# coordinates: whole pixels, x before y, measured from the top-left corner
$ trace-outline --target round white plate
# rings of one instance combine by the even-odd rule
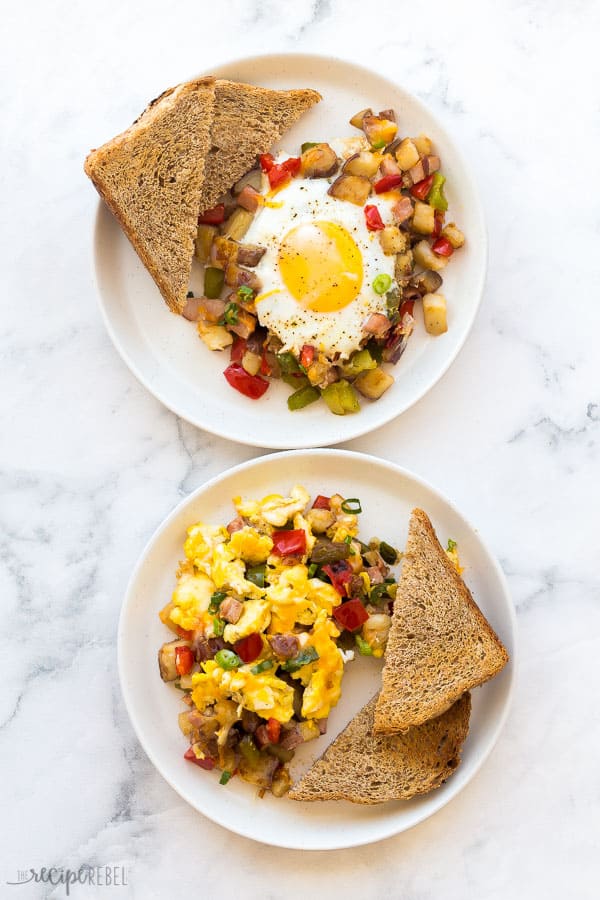
[[[513,688],[516,645],[516,619],[502,571],[476,531],[442,495],[408,471],[366,455],[336,450],[316,450],[281,453],[254,459],[215,478],[185,499],[160,526],[141,556],[130,581],[120,617],[118,647],[120,679],[125,702],[138,738],[152,762],[173,788],[197,810],[229,830],[268,844],[299,849],[334,849],[373,842],[412,827],[445,805],[474,775],[492,749],[506,718]],[[255,787],[234,777],[227,786],[220,786],[216,773],[203,771],[182,759],[188,744],[178,729],[177,715],[183,708],[180,691],[160,681],[156,651],[171,634],[158,619],[158,611],[168,602],[175,584],[175,572],[183,551],[186,527],[199,520],[216,524],[227,523],[233,516],[232,496],[261,497],[273,492],[285,493],[296,483],[303,484],[312,495],[336,492],[362,500],[361,536],[382,538],[399,547],[404,547],[411,510],[418,505],[428,512],[442,542],[451,537],[458,542],[465,579],[480,607],[508,649],[512,660],[497,678],[472,692],[473,704],[470,733],[464,747],[462,763],[446,784],[422,798],[365,807],[342,801],[302,803],[269,795],[259,800]],[[379,689],[381,662],[360,657],[346,666],[340,703],[330,714],[328,734],[297,749],[292,775],[305,771],[368,699]]]
[[[426,107],[396,84],[369,70],[341,60],[308,55],[284,54],[245,59],[213,69],[214,75],[278,89],[309,87],[317,88],[324,98],[285,135],[280,146],[295,154],[303,141],[348,136],[355,131],[347,121],[359,108],[395,108],[401,134],[426,133],[433,139],[446,175],[450,217],[464,230],[468,241],[444,272],[444,290],[448,303],[448,333],[434,339],[425,333],[419,308],[417,327],[400,362],[392,370],[397,382],[374,404],[365,400],[359,414],[336,417],[320,402],[290,414],[285,401],[291,390],[283,382],[273,382],[266,395],[257,402],[244,397],[227,384],[222,374],[229,361],[229,354],[210,351],[198,337],[194,325],[170,313],[157,288],[106,206],[100,202],[95,226],[95,266],[101,306],[108,332],[126,364],[151,393],[178,415],[205,430],[241,443],[270,448],[313,447],[346,441],[380,427],[410,407],[434,385],[452,363],[469,333],[482,295],[487,255],[487,241],[482,211],[469,171],[449,136]],[[202,284],[192,274],[192,286],[201,294]]]

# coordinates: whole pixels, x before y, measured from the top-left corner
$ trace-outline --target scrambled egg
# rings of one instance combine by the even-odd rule
[[[336,705],[341,695],[341,683],[343,675],[344,663],[342,655],[334,640],[340,632],[324,610],[319,613],[303,650],[312,645],[319,655],[319,659],[302,667],[291,676],[299,679],[305,687],[301,713],[306,718],[323,718],[328,716],[332,707]]]
[[[251,566],[258,565],[266,561],[270,553],[273,546],[273,540],[267,535],[261,535],[256,529],[246,526],[240,530],[235,532],[231,536],[229,543],[229,548],[236,556]]]
[[[456,570],[459,575],[463,575],[462,574],[465,568],[461,566],[456,542],[449,538],[446,551],[445,551],[448,558]]]
[[[184,545],[184,551],[187,558],[201,571],[210,574],[210,568],[214,546],[218,543],[222,543],[228,539],[229,535],[225,527],[212,527],[199,522],[187,528],[187,538]]]
[[[177,586],[173,593],[171,605],[169,611],[169,617],[172,622],[186,630],[193,630],[202,628],[212,623],[212,618],[207,612],[214,589],[214,585],[210,578],[202,572],[195,575],[183,572],[179,577]]]
[[[225,544],[221,543],[214,546],[211,569],[211,575],[217,589],[229,589],[241,598],[246,597],[253,599],[260,599],[263,594],[263,590],[245,578],[245,565],[243,561],[236,557],[230,543]]]
[[[203,664],[204,671],[192,674],[192,699],[196,707],[202,712],[211,704],[216,701],[232,699],[241,707],[255,712],[264,719],[272,717],[283,723],[289,722],[293,715],[293,703],[294,691],[292,687],[274,675],[268,673],[252,674],[250,665],[245,665],[233,670],[224,670],[212,659]]]
[[[271,526],[281,528],[297,513],[302,513],[310,501],[310,495],[302,486],[296,485],[292,489],[288,498],[278,494],[268,495],[260,501],[245,501],[240,497],[234,498],[234,503],[239,515],[247,519],[254,524],[267,524]]]
[[[292,630],[296,622],[305,625],[312,625],[322,611],[325,616],[331,616],[333,608],[341,603],[341,598],[332,586],[316,578],[308,579],[308,568],[302,564],[290,567],[285,567],[277,574],[271,573],[269,577],[274,582],[265,591],[271,607],[271,620],[269,629],[271,633],[284,633]]]
[[[226,624],[224,631],[224,635],[225,641],[233,644],[238,640],[253,633],[263,633],[269,625],[271,617],[268,600],[263,599],[251,599],[244,602],[242,613],[236,624]]]

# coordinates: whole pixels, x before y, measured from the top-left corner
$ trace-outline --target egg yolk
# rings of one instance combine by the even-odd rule
[[[290,294],[304,307],[316,312],[334,312],[350,304],[359,294],[363,279],[363,261],[358,247],[346,228],[332,222],[318,221],[300,225],[288,232],[280,245],[278,260],[281,276]]]

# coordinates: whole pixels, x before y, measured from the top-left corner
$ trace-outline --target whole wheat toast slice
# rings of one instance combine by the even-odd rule
[[[294,785],[289,793],[291,799],[308,801],[341,799],[362,804],[376,804],[392,800],[408,799],[439,787],[456,769],[460,762],[461,749],[468,732],[471,704],[468,692],[440,717],[400,734],[390,735],[376,735],[373,730],[376,696],[371,700],[351,721],[304,776]]]
[[[85,162],[85,171],[115,216],[173,312],[180,312],[185,304],[191,269],[200,203],[205,174],[205,161],[210,145],[210,130],[213,116],[215,85],[214,77],[204,77],[167,90],[151,103],[142,115],[124,132],[90,153]]]
[[[440,545],[430,520],[422,509],[414,509],[410,520],[408,539],[395,601],[382,676],[382,687],[375,710],[375,731],[380,734],[390,734],[416,726],[442,714],[466,691],[488,680],[501,671],[508,659],[508,653],[476,604],[464,582]]]
[[[223,193],[230,189],[240,177],[255,165],[257,155],[266,153],[298,119],[305,112],[322,99],[321,95],[313,90],[275,90],[219,79],[216,84],[214,116],[211,131],[211,146],[206,161],[205,179],[199,206],[199,212],[212,208]]]

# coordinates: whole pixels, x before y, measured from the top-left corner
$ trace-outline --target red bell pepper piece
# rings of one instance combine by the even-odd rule
[[[184,759],[185,759],[193,763],[206,770],[212,770],[215,765],[215,760],[210,757],[206,757],[202,759],[197,758],[191,746],[184,754]]]
[[[441,237],[436,240],[432,246],[433,252],[440,256],[447,257],[451,256],[455,250],[451,244],[446,237]]]
[[[176,670],[179,676],[187,675],[191,670],[195,661],[195,657],[191,648],[186,646],[175,647],[175,660]]]
[[[314,360],[315,350],[314,346],[305,344],[302,348],[300,356],[300,363],[304,368],[308,368]]]
[[[306,550],[306,532],[301,528],[296,530],[285,530],[272,533],[273,546],[272,553],[281,557],[292,556],[300,556],[305,554]]]
[[[262,171],[266,173],[273,167],[274,163],[274,159],[273,155],[269,153],[266,153],[259,156],[259,160]]]
[[[267,172],[270,186],[273,189],[283,184],[288,181],[300,171],[301,162],[301,158],[291,158],[281,163],[271,165]]]
[[[224,371],[224,376],[230,385],[244,395],[252,399],[260,399],[269,387],[269,382],[257,375],[251,375],[245,371],[241,365],[237,362],[233,362]]]
[[[210,224],[215,225],[222,224],[225,218],[225,208],[224,204],[219,204],[216,206],[206,211],[199,216],[198,221],[199,224]]]
[[[234,645],[234,651],[244,663],[249,663],[256,659],[261,653],[263,646],[261,635],[258,633],[253,633],[239,640]]]
[[[415,301],[409,300],[410,301],[405,301],[401,304],[399,312],[400,323],[405,315],[406,314],[413,316],[414,314],[414,305]]]
[[[366,205],[364,208],[365,217],[368,230],[373,231],[383,230],[385,226],[382,220],[377,206],[373,205]]]
[[[318,495],[315,500],[312,507],[314,509],[330,509],[330,498],[323,495]]]
[[[389,191],[402,184],[403,177],[401,173],[396,175],[392,174],[384,176],[373,184],[374,190],[377,194]]]
[[[350,631],[355,631],[363,625],[367,620],[370,617],[361,601],[357,599],[353,599],[346,602],[333,610],[333,615],[337,622],[344,628]]]
[[[276,744],[279,742],[281,730],[281,723],[277,719],[273,718],[269,718],[266,725],[266,729],[269,740],[272,744]]]
[[[242,359],[247,348],[247,342],[245,339],[235,336],[230,351],[230,358],[232,363],[241,363]]]
[[[176,627],[176,631],[179,637],[186,640],[192,640],[194,633],[193,631],[183,629],[181,626],[177,625]]]
[[[322,567],[323,571],[328,575],[334,588],[342,597],[346,595],[346,587],[353,574],[352,567],[344,560],[338,561]]]
[[[413,186],[410,190],[411,195],[417,199],[425,201],[433,183],[434,176],[433,174],[413,185]]]

